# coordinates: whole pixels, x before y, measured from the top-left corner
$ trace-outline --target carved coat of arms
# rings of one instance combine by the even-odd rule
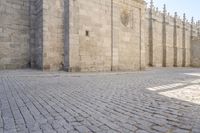
[[[127,9],[123,9],[120,16],[121,20],[121,23],[125,26],[127,27],[129,23],[130,15],[129,11]]]

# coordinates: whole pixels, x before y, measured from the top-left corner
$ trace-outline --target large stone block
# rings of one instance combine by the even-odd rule
[[[200,53],[199,55],[200,47],[200,39],[196,39],[192,41],[191,52],[192,50],[191,55],[191,65],[194,67],[200,67]]]
[[[9,0],[1,0],[0,3],[0,54],[0,68],[7,69],[23,68],[29,65],[29,59],[30,55],[28,51],[29,51],[29,6],[28,1],[30,0],[17,0],[13,1]]]

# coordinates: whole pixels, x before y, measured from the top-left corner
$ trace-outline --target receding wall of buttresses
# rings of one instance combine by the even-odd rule
[[[164,5],[163,11],[158,11],[160,10],[156,9],[152,4],[151,7],[146,9],[146,29],[148,29],[146,35],[146,65],[148,66],[165,67],[187,67],[192,65],[191,62],[191,57],[192,51],[191,47],[193,38],[197,36],[198,36],[198,27],[199,23],[195,24],[193,20],[190,22],[186,19],[186,15],[184,13],[182,17],[179,17],[176,12],[173,16],[168,13],[166,8]]]

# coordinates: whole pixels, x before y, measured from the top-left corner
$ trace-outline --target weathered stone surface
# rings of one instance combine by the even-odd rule
[[[168,15],[166,8],[163,13],[157,11],[151,4],[151,8],[146,8],[143,0],[54,0],[0,0],[0,69],[11,69],[28,67],[37,68],[44,70],[55,70],[82,71],[124,71],[141,70],[150,65],[151,66],[159,67],[163,66],[170,67],[174,66],[183,67],[191,65],[191,37],[196,37],[198,32],[198,24],[186,22],[185,14],[182,20],[177,15],[173,16]],[[198,59],[198,55],[192,54],[196,55],[194,60]]]
[[[199,53],[200,49],[200,39],[199,38],[195,38],[197,39],[193,40],[191,48],[192,52],[191,59],[191,63],[193,67],[200,67],[200,51]]]
[[[16,1],[8,0],[1,0],[0,3],[0,69],[9,69],[20,68],[24,68],[28,67],[29,63],[29,59],[30,55],[29,50],[29,0],[14,0]]]
[[[151,9],[147,9],[146,22],[147,31],[145,39],[146,39],[145,43],[146,49],[146,64],[151,66],[162,67],[160,66],[173,67],[171,66],[181,67],[190,66],[191,62],[190,57],[191,59],[191,36],[197,36],[197,27],[193,24],[188,23],[185,18],[181,19],[177,15],[173,16],[167,14],[165,9],[163,13],[155,9],[152,4]]]
[[[31,59],[30,57],[31,67],[33,68],[37,68],[42,69],[43,67],[43,3],[42,5],[43,0],[30,0],[30,34],[30,47]]]
[[[69,50],[69,54],[65,54],[65,58],[69,58],[68,63],[65,62],[65,64],[69,64],[67,69],[71,71],[99,71],[122,70],[138,70],[145,67],[145,48],[143,39],[144,39],[142,32],[144,31],[144,5],[135,1],[127,1],[123,2],[119,0],[112,1],[104,0],[96,0],[98,1],[90,0],[84,0],[80,1],[69,1],[69,10],[71,10],[69,17],[69,24],[71,28],[69,32]]]

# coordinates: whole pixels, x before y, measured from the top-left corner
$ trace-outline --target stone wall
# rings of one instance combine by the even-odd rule
[[[166,30],[167,31],[164,31],[166,35],[165,34],[166,38],[166,49],[165,47],[166,53],[165,53],[166,55],[164,56],[165,60],[163,66],[170,67],[174,66],[174,18],[170,16],[167,15],[166,18],[164,26],[165,26]]]
[[[192,25],[191,29],[192,27],[191,37],[192,35],[191,45],[192,43],[191,48],[191,66],[196,67],[200,67],[200,53],[199,55],[200,47],[200,21],[198,22],[194,25]]]
[[[177,30],[176,35],[176,42],[177,40],[176,45],[175,47],[176,51],[175,53],[177,58],[175,59],[175,63],[174,65],[178,67],[181,67],[182,66],[183,56],[183,46],[182,42],[183,44],[183,38],[184,40],[183,35],[183,30],[182,21],[180,18],[178,21],[177,19],[176,32]]]
[[[58,70],[63,69],[64,61],[64,1],[62,0],[43,0],[43,69],[52,70]]]
[[[200,67],[200,53],[199,55],[200,47],[200,38],[197,38],[193,39],[191,48],[192,52],[191,59],[191,63],[193,67]]]
[[[70,28],[65,30],[69,30],[69,34],[70,42],[68,43],[69,47],[64,48],[68,48],[69,52],[66,51],[66,59],[69,58],[66,62],[69,71],[111,71],[111,2],[108,0],[77,0],[75,1],[71,1],[67,4],[70,13],[68,18],[70,26]]]
[[[146,28],[148,32],[147,33],[149,34],[149,38],[145,38],[150,41],[147,44],[148,47],[147,47],[146,51],[150,50],[148,51],[149,55],[148,55],[145,57],[149,60],[146,60],[150,62],[146,63],[151,66],[161,67],[163,63],[163,36],[160,35],[163,35],[163,24],[162,26],[163,21],[163,17],[161,13],[157,12],[154,10],[147,9],[146,15],[147,13],[146,23],[148,23],[149,28]]]
[[[29,0],[0,0],[0,69],[9,69],[20,68],[24,68],[29,66],[30,55],[28,54],[30,53],[29,48]]]
[[[197,53],[193,49],[198,47],[196,40],[192,42],[192,39],[200,35],[199,27],[200,23],[188,22],[185,15],[181,18],[176,14],[173,16],[167,13],[166,6],[162,12],[156,9],[151,2],[151,8],[145,8],[144,0],[67,0],[0,0],[0,69],[19,68],[30,67],[45,70],[54,70],[81,71],[126,71],[139,70],[143,69],[147,66],[163,67],[173,67],[171,66],[183,67],[191,65],[191,60],[198,58]],[[191,43],[195,45],[191,47]]]
[[[30,0],[30,33],[30,43],[31,59],[30,58],[31,63],[31,67],[33,68],[37,68],[42,69],[43,67],[43,1],[41,0]]]
[[[31,66],[34,68],[39,68],[45,70],[58,70],[63,69],[64,61],[64,1],[62,0],[31,0],[31,6],[30,10],[31,14],[31,42],[30,40],[31,48],[31,54],[32,52],[31,59]]]
[[[144,38],[142,33],[144,29],[143,25],[144,19],[144,4],[140,2],[131,0],[122,1],[120,0],[78,0],[74,1],[71,1],[65,5],[68,5],[70,14],[68,15],[69,25],[69,29],[65,28],[69,31],[69,36],[66,44],[65,48],[69,48],[69,52],[65,52],[65,63],[66,68],[70,71],[100,71],[123,70],[137,70],[145,66],[145,53]]]
[[[185,49],[186,47],[185,52],[185,66],[187,67],[191,66],[191,58],[192,50],[191,52],[192,39],[191,41],[192,37],[191,30],[192,28],[190,23],[186,23],[185,28]]]
[[[145,16],[144,4],[136,1],[128,0],[127,1],[115,0],[113,3],[113,53],[113,65],[114,69],[119,70],[139,70],[145,68],[145,42],[144,37],[145,37],[143,33],[144,33],[145,19],[144,20]]]

